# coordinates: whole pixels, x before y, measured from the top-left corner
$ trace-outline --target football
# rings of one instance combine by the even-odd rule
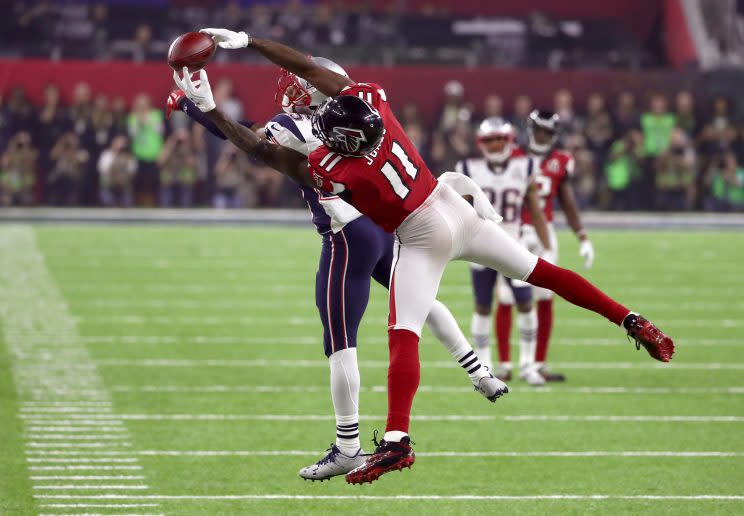
[[[207,63],[215,51],[216,47],[213,39],[209,35],[198,32],[190,32],[183,34],[173,41],[169,49],[168,56],[168,64],[176,71],[180,73],[185,65],[191,73],[195,72],[205,67]]]

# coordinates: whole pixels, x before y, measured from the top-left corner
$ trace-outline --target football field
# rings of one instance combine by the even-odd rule
[[[551,367],[568,375],[568,383],[535,390],[515,379],[511,393],[493,405],[474,391],[468,378],[427,330],[421,341],[422,376],[411,429],[418,460],[411,470],[387,474],[373,485],[349,486],[339,477],[323,483],[302,482],[296,471],[320,458],[335,435],[321,330],[313,293],[320,239],[309,227],[3,225],[0,236],[0,514],[409,514],[588,514],[744,514],[744,314],[743,235],[736,232],[590,231],[598,256],[587,277],[628,306],[643,313],[676,339],[677,351],[671,365],[655,362],[606,320],[557,300]],[[366,452],[374,429],[384,430],[387,364],[386,291],[375,284],[358,342],[362,381],[360,430]],[[472,303],[467,265],[453,262],[448,269],[439,294],[468,335]],[[561,264],[581,271],[574,237],[561,232]]]

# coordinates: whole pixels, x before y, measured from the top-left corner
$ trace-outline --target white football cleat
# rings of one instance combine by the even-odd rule
[[[508,386],[503,381],[496,377],[485,367],[488,374],[473,382],[474,387],[477,392],[479,392],[491,402],[495,402],[500,397],[509,392]]]
[[[331,448],[328,449],[329,453],[323,458],[314,464],[299,470],[299,476],[306,480],[317,481],[315,480],[323,481],[331,478],[335,476],[344,475],[365,463],[366,457],[360,448],[354,456],[348,456],[341,452],[335,444],[332,444]]]
[[[536,367],[531,365],[521,369],[520,374],[520,379],[524,380],[530,385],[534,387],[539,387],[544,386],[546,382],[545,378],[541,375]]]

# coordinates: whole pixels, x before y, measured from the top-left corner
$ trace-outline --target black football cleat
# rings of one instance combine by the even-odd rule
[[[673,340],[649,321],[638,314],[630,313],[623,322],[623,325],[630,337],[635,340],[637,351],[642,346],[646,349],[650,356],[655,359],[664,362],[669,362],[675,350]]]
[[[379,442],[376,440],[376,431],[373,440],[376,446],[375,452],[369,456],[363,464],[346,474],[346,482],[350,484],[357,484],[370,483],[376,480],[382,475],[391,471],[400,470],[411,467],[415,461],[415,454],[411,446],[410,437],[406,436],[402,438],[400,442],[388,442],[383,439]]]
[[[544,378],[546,382],[566,382],[566,376],[561,373],[554,372],[548,369],[547,366],[543,366],[538,369],[539,374]]]

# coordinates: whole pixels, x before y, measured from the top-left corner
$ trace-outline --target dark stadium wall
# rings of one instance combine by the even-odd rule
[[[695,86],[695,77],[674,71],[585,71],[571,70],[554,72],[543,70],[401,66],[393,68],[364,66],[347,68],[352,77],[359,82],[377,82],[385,88],[395,108],[409,101],[415,102],[427,117],[433,118],[441,106],[444,84],[454,78],[464,84],[467,98],[479,109],[485,96],[489,94],[500,94],[508,110],[517,94],[529,94],[537,106],[551,107],[554,92],[565,87],[574,93],[577,108],[583,108],[583,98],[596,91],[611,97],[624,90],[631,90],[642,97],[652,91],[674,92]],[[0,94],[5,98],[12,87],[21,86],[33,103],[39,103],[46,83],[55,83],[60,87],[64,101],[69,101],[75,84],[82,81],[89,83],[94,92],[131,99],[142,91],[152,96],[154,106],[164,106],[167,95],[174,87],[171,69],[164,63],[151,63],[71,61],[54,62],[41,60],[0,60]],[[273,102],[278,68],[271,66],[229,64],[208,66],[212,85],[225,76],[233,80],[237,95],[244,104],[247,117],[258,120],[268,119],[277,109]]]

